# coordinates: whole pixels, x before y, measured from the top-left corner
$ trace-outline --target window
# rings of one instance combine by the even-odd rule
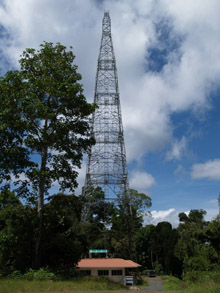
[[[80,272],[82,276],[91,276],[91,270],[81,270]]]
[[[112,275],[115,276],[121,276],[122,274],[122,270],[112,270]]]
[[[98,270],[98,276],[108,276],[109,275],[109,271],[107,270]]]

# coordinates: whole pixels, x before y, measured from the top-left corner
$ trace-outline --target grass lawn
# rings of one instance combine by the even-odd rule
[[[54,281],[50,280],[46,281],[38,281],[34,280],[32,281],[21,279],[10,279],[8,278],[0,279],[0,292],[23,292],[46,291],[68,291],[75,290],[73,291],[88,290],[126,290],[126,287],[120,284],[116,283],[104,278],[84,277],[86,278],[82,278],[74,279],[71,281]]]
[[[210,279],[212,278],[207,278],[203,280],[197,281],[182,281],[172,276],[164,276],[162,277],[163,283],[163,289],[166,290],[175,290],[179,292],[185,292],[204,293],[219,293],[220,291],[220,282],[216,280]]]
[[[162,278],[161,278],[163,282],[163,289],[166,290],[180,290],[184,288],[180,288],[183,286],[183,282],[179,279],[172,276],[162,276]]]

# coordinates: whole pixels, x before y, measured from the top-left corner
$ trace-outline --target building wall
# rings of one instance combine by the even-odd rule
[[[124,279],[125,273],[125,268],[86,268],[83,269],[80,269],[80,271],[87,270],[91,270],[91,276],[98,277],[98,270],[108,270],[109,272],[109,274],[102,277],[107,277],[112,280],[119,283],[122,283]],[[112,270],[122,270],[122,275],[116,276],[118,275],[112,275]]]

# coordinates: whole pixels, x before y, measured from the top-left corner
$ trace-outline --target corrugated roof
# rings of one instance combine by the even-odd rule
[[[82,268],[135,268],[140,266],[140,265],[130,260],[126,260],[119,258],[85,258],[87,259],[83,259],[78,262],[77,267]]]

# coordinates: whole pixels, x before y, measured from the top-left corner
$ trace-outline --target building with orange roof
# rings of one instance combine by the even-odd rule
[[[100,276],[107,277],[112,280],[118,282],[124,282],[124,279],[126,275],[128,275],[130,270],[138,269],[136,268],[140,267],[140,265],[130,260],[125,260],[121,258],[87,258],[80,260],[77,265],[78,269],[85,275],[90,276]]]

